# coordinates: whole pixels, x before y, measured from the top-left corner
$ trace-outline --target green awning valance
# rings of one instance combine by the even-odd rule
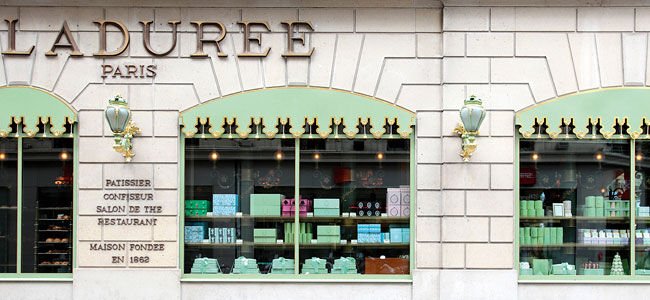
[[[648,131],[650,124],[650,88],[613,88],[590,91],[563,97],[548,101],[524,110],[516,114],[516,123],[519,127],[519,131],[524,138],[531,138],[545,136],[552,138],[568,138],[575,137],[580,138],[603,137],[607,139],[612,138],[650,138]],[[544,132],[541,125],[549,126]],[[575,126],[574,130],[569,128]]]
[[[63,100],[53,95],[41,90],[31,87],[14,86],[0,88],[0,119],[7,123],[7,129],[0,129],[0,137],[6,137],[12,132],[11,123],[22,124],[22,130],[27,136],[32,137],[39,133],[38,123],[43,123],[55,137],[61,136],[66,130],[66,124],[73,124],[76,120],[76,114],[72,108]]]
[[[295,87],[297,88],[279,88],[250,91],[212,100],[181,113],[180,120],[185,137],[193,137],[199,130],[196,125],[202,125],[208,128],[201,136],[223,137],[225,125],[237,125],[232,135],[245,138],[251,133],[251,126],[261,125],[263,135],[272,139],[278,132],[277,123],[292,126],[289,130],[292,137],[301,137],[305,132],[305,124],[316,127],[314,135],[325,138],[334,133],[332,128],[342,126],[344,136],[351,138],[361,134],[358,124],[369,128],[367,134],[372,137],[379,138],[386,134],[391,134],[392,130],[386,130],[386,124],[396,128],[397,136],[405,138],[411,135],[416,118],[414,113],[384,101],[361,95],[348,92],[319,88]]]

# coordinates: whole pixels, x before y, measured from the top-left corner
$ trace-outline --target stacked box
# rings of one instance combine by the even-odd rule
[[[602,196],[596,196],[594,205],[595,207],[595,216],[599,217],[603,217],[604,215],[604,197]]]
[[[318,199],[314,199],[313,208],[314,206],[314,216],[340,216],[340,199],[327,199],[322,198]]]
[[[650,207],[648,206],[638,206],[636,210],[636,215],[640,217],[650,217]]]
[[[236,228],[232,227],[228,228],[209,228],[209,237],[210,243],[235,243],[236,239]]]
[[[317,241],[320,245],[320,243],[340,243],[341,237],[340,232],[340,226],[336,225],[317,225]]]
[[[257,243],[276,243],[277,237],[277,232],[275,228],[255,228],[254,231],[254,242]]]
[[[352,257],[341,257],[340,259],[336,259],[334,262],[331,273],[334,274],[357,274],[356,260]]]
[[[359,201],[357,205],[358,210],[357,214],[362,217],[365,216],[371,216],[380,217],[382,212],[382,207],[380,202],[376,201]]]
[[[249,259],[245,257],[242,256],[236,259],[235,258],[234,266],[232,272],[232,274],[260,274],[260,272],[256,262],[256,259]]]
[[[359,244],[379,243],[383,243],[381,232],[381,224],[357,224],[357,239]]]
[[[305,259],[305,261],[302,267],[301,273],[304,274],[325,274],[329,273],[326,267],[326,260],[315,257],[314,257],[310,259]]]
[[[299,243],[304,244],[311,244],[311,240],[313,239],[313,227],[311,223],[300,223],[299,236]],[[295,243],[294,235],[295,231],[294,232],[295,223],[291,222],[292,223],[284,223],[284,239],[285,243]]]
[[[605,216],[629,216],[630,206],[630,201],[628,200],[605,200]],[[645,212],[644,215],[642,216],[645,216]],[[644,212],[646,211],[645,209]]]
[[[519,229],[520,239],[520,244],[525,245],[544,245],[563,244],[563,227],[523,227]]]
[[[191,269],[191,274],[217,274],[221,273],[220,267],[217,259],[209,258],[196,258]]]
[[[285,196],[281,194],[250,194],[250,216],[281,216],[281,203]]]
[[[391,243],[406,243],[410,242],[410,232],[409,228],[404,225],[397,225],[393,224],[395,225],[389,225],[389,234]]]
[[[295,216],[295,199],[291,198],[289,199],[283,199],[281,205],[281,216]],[[299,208],[299,216],[306,217],[307,213],[313,210],[313,201],[308,199],[304,199],[300,197]]]
[[[386,210],[389,217],[401,217],[401,192],[400,188],[387,188],[386,203]]]
[[[408,185],[400,185],[401,201],[400,205],[401,211],[401,215],[402,217],[406,217],[410,216],[410,189]]]
[[[238,194],[213,194],[212,207],[213,216],[235,216],[237,211],[238,203]]]
[[[190,216],[203,216],[207,215],[208,207],[208,201],[206,200],[186,200],[185,203],[185,215]]]
[[[576,275],[576,270],[575,265],[571,265],[565,262],[566,263],[557,264],[553,264],[551,267],[551,274],[554,275]]]
[[[198,222],[194,223],[189,221],[184,228],[184,237],[185,243],[202,243],[207,236],[208,232],[206,223],[202,222]]]
[[[273,259],[272,264],[271,273],[274,274],[294,274],[295,272],[295,267],[294,260],[292,259],[285,259],[284,257],[280,257],[280,258]]]
[[[578,229],[577,236],[577,242],[580,244],[604,244],[621,245],[625,245],[629,244],[630,240],[630,235],[629,230],[605,229]]]

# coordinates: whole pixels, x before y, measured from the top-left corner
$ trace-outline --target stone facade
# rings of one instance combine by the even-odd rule
[[[584,291],[595,291],[591,298],[630,292],[617,286],[599,285],[596,291],[590,284],[568,285],[518,284],[515,269],[514,219],[515,142],[514,112],[543,101],[585,90],[608,87],[648,85],[648,39],[650,8],[587,6],[589,1],[569,7],[543,0],[554,7],[515,6],[517,1],[486,1],[496,6],[478,6],[485,1],[375,1],[274,1],[263,6],[256,1],[190,1],[179,8],[173,0],[134,6],[128,1],[114,1],[108,7],[101,1],[78,2],[61,0],[50,3],[5,1],[0,11],[1,18],[18,18],[16,49],[21,50],[36,45],[31,56],[3,56],[0,62],[0,85],[27,85],[45,89],[69,102],[79,115],[79,136],[77,264],[72,282],[0,282],[0,291],[11,299],[212,299],[215,295],[253,299],[261,293],[272,298],[289,295],[295,299],[326,294],[332,299],[374,299],[380,296],[393,299],[550,299],[577,287],[576,298],[585,297]],[[178,123],[179,112],[216,98],[248,90],[289,86],[314,86],[350,91],[382,99],[417,113],[416,144],[416,180],[415,265],[412,282],[197,282],[180,282],[178,227],[180,134]],[[93,242],[123,242],[125,230],[96,225],[101,215],[92,210],[100,194],[110,189],[105,180],[129,177],[150,180],[152,184],[140,192],[152,193],[164,212],[156,215],[158,225],[127,229],[141,243],[162,243],[171,251],[155,256],[148,268],[127,261],[117,266],[85,250]],[[102,115],[106,100],[118,93],[128,99],[142,134],[133,140],[136,156],[129,165],[111,148],[112,135]],[[461,139],[451,131],[460,121],[457,113],[464,100],[474,93],[483,99],[488,114],[478,139],[479,147],[468,164],[459,157]],[[122,55],[104,58],[91,56],[98,48],[98,29],[93,19],[112,19],[124,23],[130,32],[131,44]],[[213,45],[204,46],[209,58],[191,58],[196,46],[195,28],[189,20],[220,20],[229,31],[221,45],[227,57],[219,58]],[[306,47],[296,47],[296,52],[316,47],[312,58],[282,58],[287,36],[279,22],[286,20],[311,20],[315,30],[307,36]],[[273,47],[267,58],[236,57],[243,51],[243,34],[237,20],[267,20],[272,32],[264,34],[261,47],[252,47],[251,52]],[[102,64],[158,65],[156,78],[101,78]],[[181,20],[176,48],[166,57],[152,57],[143,47],[140,20],[153,20],[152,46],[159,51],[170,47],[170,20]],[[42,54],[50,49],[63,20],[67,21],[84,57],[72,57],[66,49],[53,58]],[[8,27],[0,22],[0,48],[7,51]],[[121,44],[121,35],[113,30],[107,34],[109,48]],[[635,286],[635,294],[649,287]],[[142,213],[128,216],[152,217]],[[120,255],[141,255],[124,251]]]

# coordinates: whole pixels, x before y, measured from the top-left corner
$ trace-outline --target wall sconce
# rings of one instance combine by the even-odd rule
[[[462,141],[462,150],[460,156],[463,157],[463,161],[467,162],[475,150],[476,150],[477,144],[475,140],[480,126],[486,115],[486,111],[482,104],[482,100],[474,95],[472,95],[469,99],[465,100],[463,106],[460,111],[460,117],[463,124],[459,124],[453,131],[455,133],[461,135]]]
[[[113,99],[109,99],[109,104],[106,109],[105,112],[106,119],[114,136],[114,143],[113,148],[118,152],[122,154],[126,162],[130,162],[135,154],[132,150],[133,146],[131,140],[135,134],[142,132],[140,130],[131,119],[131,112],[126,101],[118,94]]]

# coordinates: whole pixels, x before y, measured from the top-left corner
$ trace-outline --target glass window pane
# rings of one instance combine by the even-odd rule
[[[635,158],[636,162],[635,183],[636,226],[635,239],[635,259],[636,275],[650,275],[650,215],[649,211],[650,203],[650,177],[650,141],[644,140],[636,141],[636,153]]]
[[[301,198],[305,199],[305,205],[300,217],[301,229],[308,237],[300,242],[300,255],[301,273],[316,273],[409,274],[410,209],[409,198],[410,160],[410,139],[389,140],[361,139],[356,140],[342,139],[303,139],[301,143],[300,170],[300,188]]]
[[[520,145],[520,204],[519,251],[521,275],[630,275],[630,224],[630,146],[628,140],[521,140]]]
[[[18,139],[8,138],[0,139],[0,273],[13,273],[17,272],[16,264],[17,252],[17,164],[17,143]]]
[[[290,229],[284,226],[295,219],[290,216],[282,216],[282,202],[286,199],[294,198],[295,180],[295,140],[269,139],[185,139],[185,176],[184,273],[189,274],[212,273],[238,273],[245,274],[288,273],[293,274],[294,245],[284,238]],[[276,268],[272,267],[274,260]]]
[[[23,143],[23,176],[22,199],[22,265],[21,272],[26,273],[70,273],[72,269],[72,257],[73,234],[72,230],[73,202],[73,139],[67,138],[24,138]]]

